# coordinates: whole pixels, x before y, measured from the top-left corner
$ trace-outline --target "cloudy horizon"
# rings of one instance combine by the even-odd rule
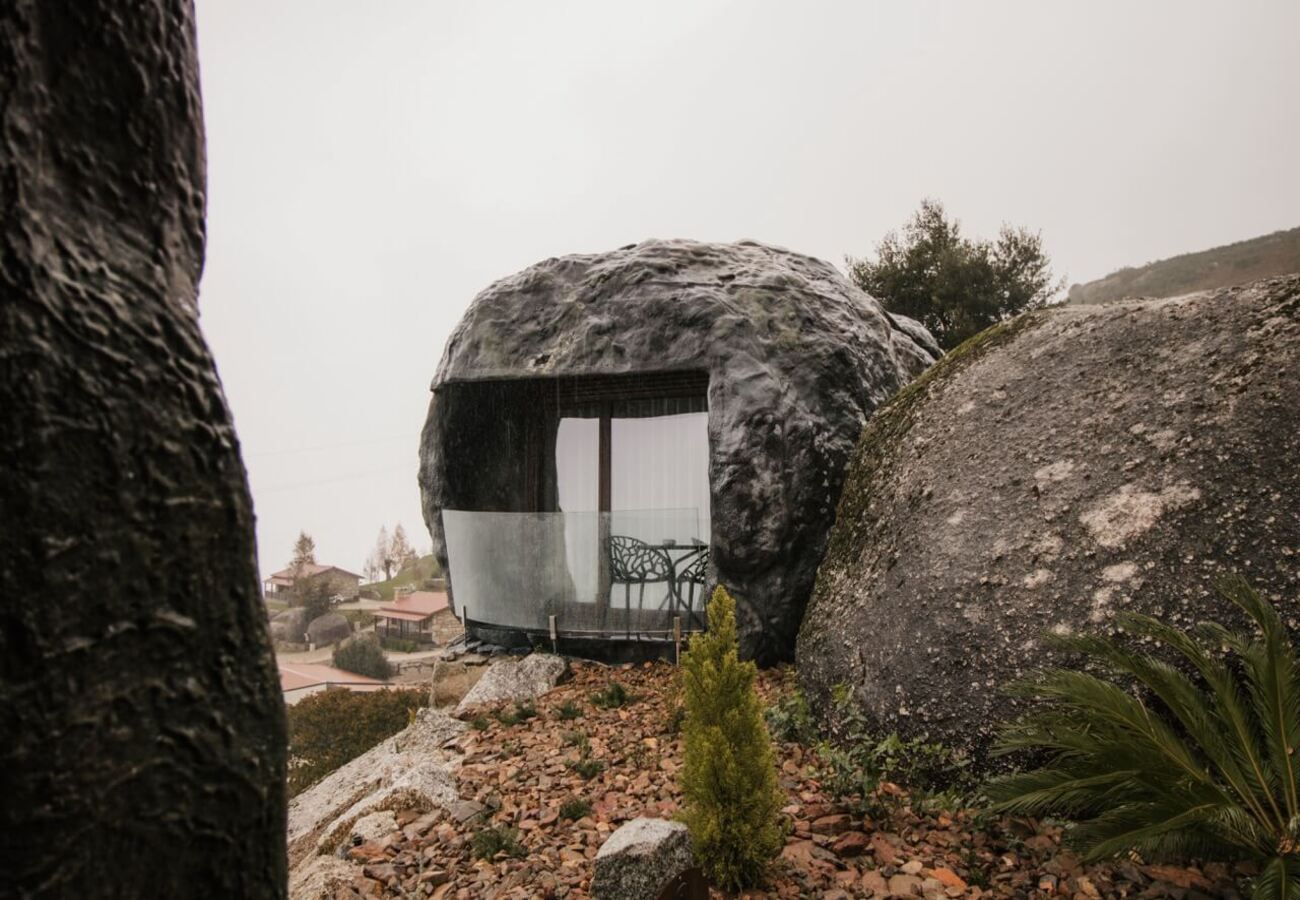
[[[971,235],[992,236],[1003,222],[1040,231],[1057,274],[1081,283],[1121,268],[1300,225],[1300,180],[1293,171],[1300,138],[1300,69],[1291,46],[1300,26],[1297,4],[1041,4],[678,2],[658,5],[392,2],[379,6],[337,2],[223,0],[198,6],[198,35],[208,154],[208,245],[199,308],[243,445],[257,516],[262,574],[284,566],[299,529],[316,537],[318,559],[360,572],[380,527],[402,524],[418,550],[429,550],[414,477],[430,382],[450,331],[478,290],[549,255],[606,250],[649,238],[757,239],[833,261],[865,255],[927,197],[940,199]]]

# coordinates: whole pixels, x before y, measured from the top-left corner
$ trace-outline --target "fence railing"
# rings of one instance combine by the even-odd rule
[[[676,631],[685,633],[704,629],[705,585],[713,583],[706,525],[695,508],[601,512],[510,513],[442,510],[450,578],[458,612],[471,623],[544,635],[622,640],[671,639]]]

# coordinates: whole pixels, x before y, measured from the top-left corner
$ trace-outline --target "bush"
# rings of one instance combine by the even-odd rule
[[[504,826],[486,827],[476,833],[471,840],[471,847],[474,858],[491,861],[499,854],[503,853],[507,856],[515,858],[524,858],[528,852],[519,842],[519,834],[516,829]]]
[[[310,696],[287,708],[289,769],[288,782],[290,796],[296,795],[328,774],[407,726],[415,710],[428,705],[428,692],[423,690],[382,690],[361,693],[344,690],[328,690]]]
[[[421,646],[418,642],[410,639],[386,638],[380,638],[380,644],[384,649],[400,653],[410,653],[418,651]]]
[[[370,636],[350,639],[334,649],[332,660],[335,667],[358,674],[382,680],[386,680],[394,674],[392,668],[378,642]]]
[[[590,780],[606,769],[604,762],[590,758],[585,753],[576,760],[571,760],[566,763],[567,767],[586,780]]]
[[[823,784],[836,798],[853,806],[856,811],[876,819],[886,818],[892,810],[894,794],[879,790],[886,782],[904,786],[925,804],[951,807],[961,804],[978,786],[969,770],[969,758],[940,744],[919,739],[903,741],[895,732],[882,737],[872,730],[858,709],[845,685],[837,685],[833,691],[834,743],[822,740],[817,746]]]
[[[1041,703],[1035,711],[1002,732],[999,753],[1046,752],[1049,760],[1041,768],[996,779],[987,786],[997,810],[1034,815],[1058,814],[1076,822],[1066,832],[1091,861],[1133,851],[1148,859],[1203,858],[1253,862],[1260,868],[1252,889],[1255,898],[1295,897],[1300,889],[1300,791],[1295,750],[1300,741],[1300,664],[1278,613],[1238,578],[1220,584],[1221,593],[1250,617],[1254,634],[1233,632],[1216,623],[1204,623],[1191,635],[1146,616],[1124,615],[1119,624],[1134,640],[1157,645],[1179,658],[1181,668],[1118,639],[1084,635],[1054,640],[1061,648],[1080,653],[1099,667],[1100,675],[1064,668],[1050,669],[1013,689]]]
[[[816,734],[807,700],[802,691],[794,684],[793,669],[786,673],[783,693],[777,701],[765,711],[765,718],[771,734],[774,739],[785,742],[809,743]]]
[[[689,828],[698,863],[717,887],[730,892],[761,883],[769,863],[784,845],[779,810],[785,801],[778,787],[772,747],[754,685],[756,670],[753,663],[739,661],[734,601],[722,586],[716,589],[708,608],[709,631],[694,635],[682,660],[684,703],[684,764],[681,777],[683,808],[681,818]]]

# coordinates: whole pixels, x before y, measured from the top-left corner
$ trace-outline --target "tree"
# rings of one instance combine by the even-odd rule
[[[377,572],[382,571],[385,581],[390,580],[392,567],[391,542],[385,525],[381,526],[375,546],[371,553],[370,564],[374,566]]]
[[[295,579],[293,587],[294,596],[298,605],[305,609],[305,623],[308,624],[328,612],[334,591],[334,582],[326,575],[305,575]]]
[[[301,578],[305,567],[316,563],[314,539],[304,531],[301,531],[294,545],[292,559],[290,567],[294,574],[295,579]]]
[[[927,198],[901,233],[890,231],[876,247],[876,260],[848,258],[851,277],[857,285],[880,301],[887,311],[917,319],[928,329],[946,351],[990,326],[1006,320],[1022,312],[1048,304],[1063,287],[1064,279],[1054,280],[1038,233],[1004,225],[995,241],[968,239],[961,234],[959,221],[948,219],[941,202]]]
[[[771,860],[784,844],[779,812],[785,800],[778,786],[773,752],[760,701],[754,689],[756,667],[752,661],[739,661],[734,601],[721,585],[715,591],[708,608],[709,632],[693,636],[682,661],[685,718],[683,723],[684,761],[681,778],[683,805],[681,819],[688,825],[698,861],[715,886],[733,892],[760,883]]]
[[[389,555],[399,572],[417,558],[415,552],[409,543],[402,525],[398,523],[395,528],[392,536]]]
[[[1085,635],[1053,639],[1064,651],[1080,653],[1093,663],[1086,671],[1055,667],[1016,687],[1019,692],[1039,702],[1031,713],[1001,734],[1000,752],[1029,752],[1043,767],[995,779],[987,788],[998,809],[1016,814],[1062,816],[1075,822],[1065,835],[1082,848],[1088,861],[1134,852],[1149,860],[1196,858],[1254,862],[1259,873],[1253,883],[1254,898],[1300,897],[1300,760],[1293,754],[1300,739],[1300,661],[1278,612],[1238,577],[1220,584],[1220,592],[1250,618],[1253,633],[1237,632],[1209,622],[1190,634],[1150,617],[1127,614],[1116,622],[1129,639]]]

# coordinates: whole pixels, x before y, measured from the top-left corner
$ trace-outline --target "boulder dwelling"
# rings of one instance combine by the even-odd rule
[[[719,580],[737,596],[742,650],[764,662],[788,658],[830,527],[847,460],[870,412],[931,363],[939,350],[917,322],[889,315],[826,262],[763,244],[651,240],[607,253],[549,259],[491,285],[476,298],[448,342],[436,375],[421,444],[420,480],[425,518],[455,606],[473,635],[502,643],[555,636],[580,653],[668,642],[674,632],[701,629],[706,591]]]

